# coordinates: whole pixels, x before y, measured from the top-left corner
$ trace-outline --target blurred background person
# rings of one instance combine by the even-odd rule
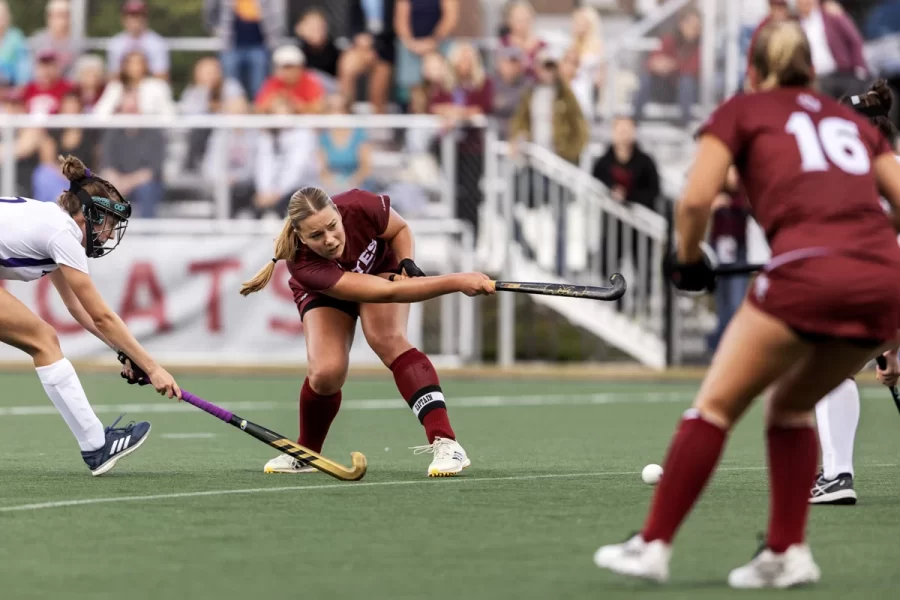
[[[365,130],[357,128],[331,128],[320,131],[318,139],[321,185],[330,195],[355,188],[373,191],[373,182],[369,181],[372,171],[372,147],[368,141]],[[331,94],[327,100],[328,113],[334,115],[347,115],[349,110],[349,103],[342,94]]]

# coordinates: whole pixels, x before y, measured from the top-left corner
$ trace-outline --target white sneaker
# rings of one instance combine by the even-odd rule
[[[656,540],[648,543],[638,534],[621,544],[603,546],[596,551],[593,558],[595,563],[598,567],[610,570],[616,573],[662,583],[667,581],[669,576],[669,564],[671,556],[671,546],[660,540]]]
[[[264,473],[289,473],[293,474],[300,473],[309,473],[316,472],[316,469],[286,454],[281,454],[267,462],[264,468]]]
[[[471,463],[464,449],[455,440],[436,437],[433,443],[425,446],[411,447],[415,454],[434,453],[434,458],[429,466],[427,473],[429,477],[446,477],[458,475],[464,468],[469,467]]]
[[[732,588],[745,589],[778,588],[780,589],[819,582],[821,575],[821,571],[814,561],[809,548],[806,544],[796,544],[791,546],[783,553],[776,553],[768,548],[764,549],[747,564],[730,572],[728,582]]]

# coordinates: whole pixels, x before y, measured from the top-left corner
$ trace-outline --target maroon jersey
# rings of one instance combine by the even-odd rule
[[[700,131],[720,139],[732,152],[755,217],[765,232],[775,258],[793,250],[803,254],[855,254],[883,263],[900,265],[900,252],[892,225],[881,208],[875,179],[872,174],[872,162],[879,155],[892,153],[889,141],[862,116],[826,96],[804,89],[786,88],[734,97],[716,110]]]
[[[385,272],[395,265],[395,260],[385,241],[378,237],[387,229],[390,212],[390,197],[355,189],[332,197],[334,202],[342,217],[346,240],[341,258],[335,260],[322,257],[303,245],[293,260],[287,262],[291,278],[289,284],[298,302],[309,292],[324,292],[333,287],[345,272],[368,273],[376,274]]]

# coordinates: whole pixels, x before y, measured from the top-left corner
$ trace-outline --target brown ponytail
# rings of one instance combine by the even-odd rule
[[[260,291],[267,286],[274,274],[275,264],[278,260],[293,260],[301,244],[299,236],[295,231],[305,219],[329,206],[336,207],[328,194],[319,188],[311,187],[304,187],[293,194],[288,204],[288,216],[285,220],[283,228],[275,242],[274,258],[261,268],[253,278],[242,285],[240,294],[244,296]]]
[[[90,175],[89,170],[79,158],[71,155],[64,157],[61,154],[58,158],[63,176],[71,182],[81,180]],[[126,202],[114,187],[106,181],[91,175],[92,179],[82,185],[83,190],[92,195],[112,199],[122,202]],[[82,211],[82,204],[75,194],[65,190],[57,202],[71,217]]]
[[[885,79],[879,79],[872,86],[867,93],[857,96],[846,96],[841,98],[840,102],[851,107],[858,112],[868,117],[871,123],[877,127],[892,142],[897,133],[896,128],[889,116],[893,103],[893,94]]]
[[[783,87],[810,87],[814,81],[811,51],[808,39],[799,24],[792,22],[773,22],[762,29],[755,44],[751,50],[752,64],[758,72],[760,79],[758,86],[759,90],[768,90]]]

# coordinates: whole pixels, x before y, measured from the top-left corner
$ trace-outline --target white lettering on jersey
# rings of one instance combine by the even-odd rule
[[[358,273],[368,273],[376,254],[378,245],[377,240],[372,240],[365,250],[360,256],[355,267],[352,271]]]

